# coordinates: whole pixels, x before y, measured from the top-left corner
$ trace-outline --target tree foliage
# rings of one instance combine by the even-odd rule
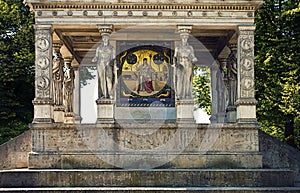
[[[18,135],[26,129],[28,129],[27,124],[32,121],[33,111],[32,100],[34,97],[34,50],[33,25],[33,15],[30,13],[29,8],[24,5],[22,1],[18,0],[0,0],[0,101],[1,99],[0,108],[0,142],[2,142]]]
[[[208,67],[204,68],[202,68],[195,66],[194,70],[193,83],[193,95],[198,108],[202,108],[207,114],[211,114],[211,107],[210,88],[210,72]]]
[[[299,147],[299,130],[300,108],[300,78],[299,74],[300,62],[300,56],[299,52],[300,48],[300,5],[299,0],[266,0],[263,6],[257,13],[255,22],[256,26],[255,38],[256,52],[256,89],[257,87],[256,97],[258,101],[257,108],[258,119],[264,131],[282,140],[286,140],[290,145]]]

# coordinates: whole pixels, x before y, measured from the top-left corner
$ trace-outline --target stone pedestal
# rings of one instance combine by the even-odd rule
[[[33,99],[34,109],[34,116],[33,123],[53,123],[53,103],[51,99],[42,100],[36,99],[34,101]]]
[[[61,123],[63,123],[65,119],[65,107],[63,106],[54,106],[54,115],[53,113],[54,118],[54,122]]]
[[[181,99],[176,101],[177,115],[177,123],[195,123],[194,116],[193,117],[194,111],[194,100],[192,99]]]
[[[230,106],[225,110],[227,110],[226,115],[225,122],[230,123],[235,123],[237,118],[236,119],[237,114],[236,111],[236,107],[234,106]]]
[[[71,112],[68,112],[64,114],[65,118],[64,116],[64,123],[69,124],[74,124],[75,122],[75,114]]]
[[[97,107],[97,124],[106,123],[114,123],[115,121],[114,116],[115,104],[115,100],[109,99],[98,99],[97,101],[96,99]]]

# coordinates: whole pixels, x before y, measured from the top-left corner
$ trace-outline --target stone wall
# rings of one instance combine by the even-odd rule
[[[30,150],[31,152],[32,144],[31,135],[31,131],[29,130],[17,137],[12,140],[0,145],[0,168],[1,170],[5,169],[9,169],[24,168],[28,167],[28,157]]]
[[[300,151],[297,150],[273,137],[272,137],[265,133],[261,131],[259,131],[260,151],[262,152],[263,156],[263,167],[266,168],[288,168],[294,171],[296,176],[295,179],[295,184],[296,186],[300,186]]]

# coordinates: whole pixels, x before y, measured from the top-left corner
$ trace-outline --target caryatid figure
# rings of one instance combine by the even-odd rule
[[[109,39],[109,33],[102,33],[102,42],[99,47],[97,47],[95,56],[92,60],[92,62],[96,62],[97,64],[98,80],[99,85],[98,88],[98,96],[99,98],[108,99],[112,99],[113,97],[113,88],[115,84],[116,80],[116,70],[115,51],[114,47],[110,44]]]
[[[195,56],[193,47],[188,44],[189,33],[184,32],[180,34],[181,42],[179,46],[175,48],[174,59],[175,72],[176,86],[175,84],[177,100],[178,99],[191,99],[192,97],[192,88],[193,66],[196,61],[197,63],[197,59]]]
[[[64,85],[64,97],[65,105],[66,107],[65,112],[73,112],[73,91],[75,87],[74,82],[75,76],[74,71],[71,65],[71,60],[67,62],[65,62]]]
[[[54,96],[53,101],[54,99],[54,104],[57,106],[63,105],[63,81],[64,77],[63,70],[63,65],[64,61],[60,53],[61,52],[54,52],[53,65],[52,71],[53,75],[53,88]]]

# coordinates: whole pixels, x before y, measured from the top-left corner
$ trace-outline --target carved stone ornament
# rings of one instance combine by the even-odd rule
[[[41,76],[36,79],[38,89],[43,90],[44,90],[48,89],[50,84],[50,80],[46,77],[45,76]]]
[[[246,58],[242,58],[241,61],[241,65],[244,70],[248,71],[253,69],[254,63],[253,59],[249,57],[244,57]]]
[[[45,51],[49,49],[49,46],[50,44],[48,40],[44,38],[38,38],[36,42],[37,46],[37,48],[41,51]]]
[[[252,77],[244,77],[242,80],[242,85],[244,85],[243,89],[244,87],[244,90],[246,90],[248,91],[254,88],[254,81]]]
[[[245,51],[252,51],[253,47],[254,47],[254,43],[251,37],[249,36],[247,37],[243,37],[241,40],[241,48]]]
[[[38,56],[37,62],[37,66],[41,68],[43,70],[47,69],[48,68],[50,63],[49,59],[45,56],[40,56],[39,58]]]

